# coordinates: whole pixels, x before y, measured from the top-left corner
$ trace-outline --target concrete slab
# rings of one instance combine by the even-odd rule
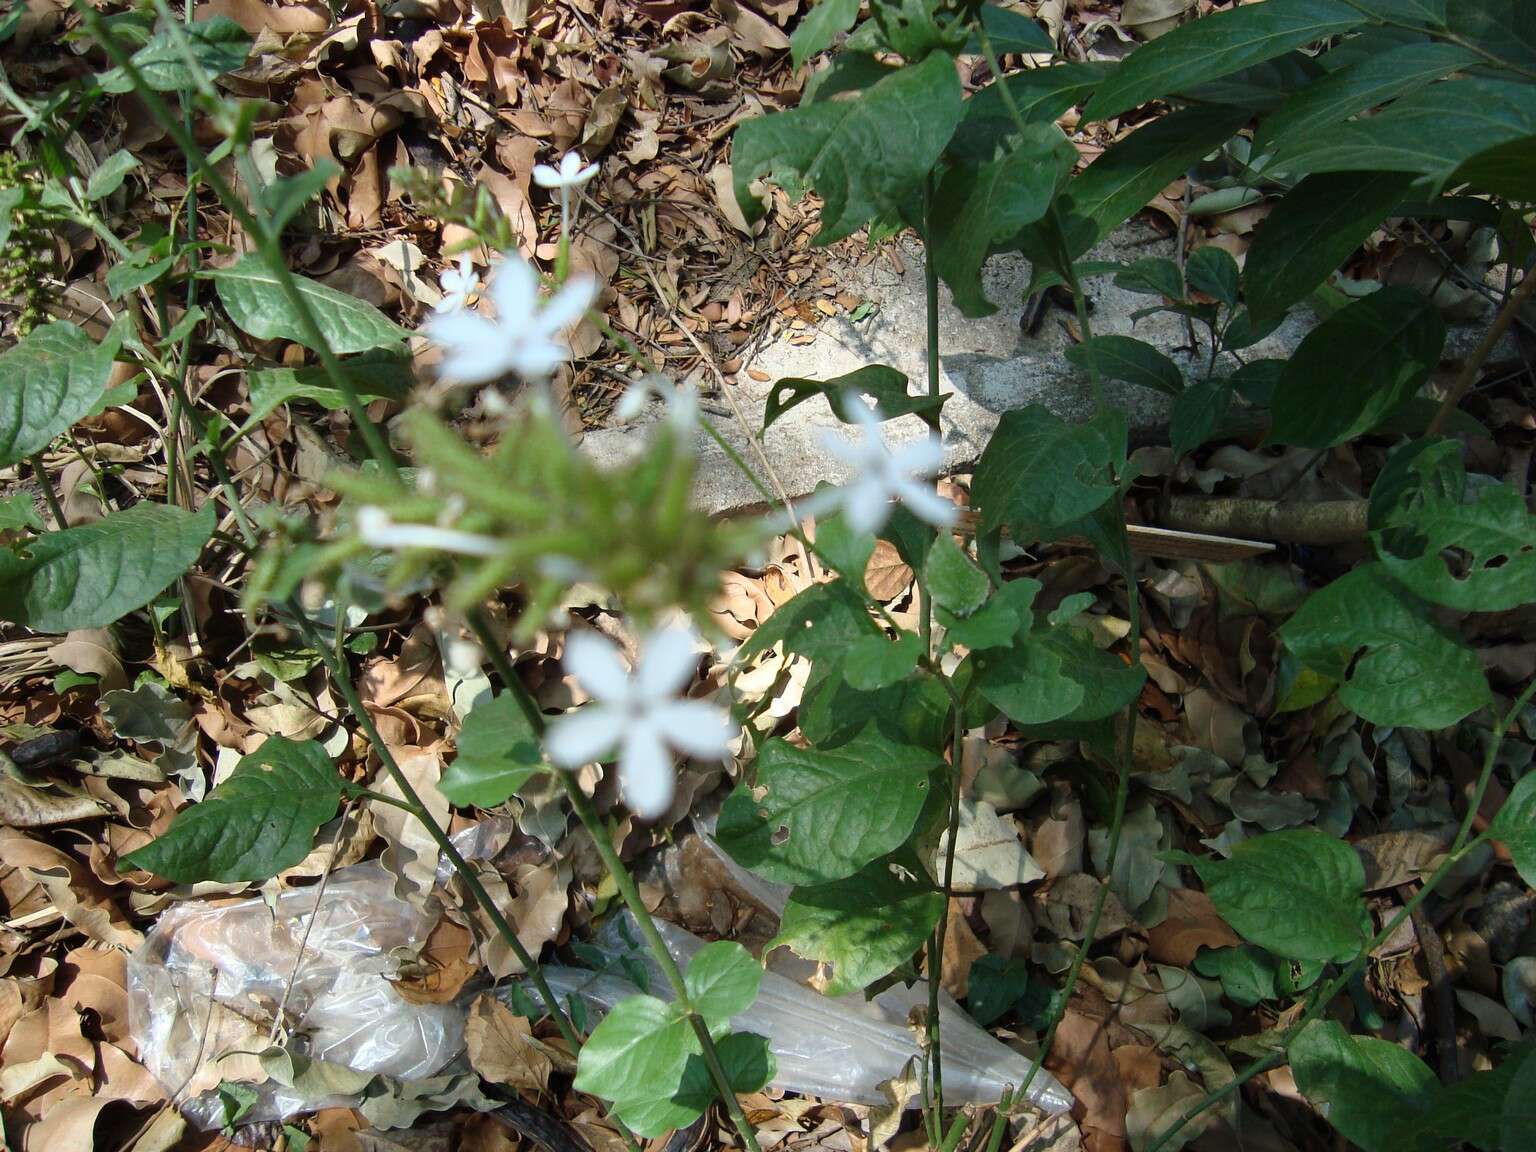
[[[1063,356],[1071,340],[1061,322],[1067,315],[1052,309],[1033,338],[1022,331],[1019,320],[1030,267],[1021,257],[997,257],[986,270],[987,295],[1001,308],[980,321],[961,316],[940,286],[941,390],[954,395],[944,406],[942,429],[947,471],[963,471],[976,461],[1003,412],[1037,403],[1068,419],[1082,419],[1092,410],[1089,383]],[[786,377],[829,379],[878,362],[906,372],[913,392],[926,388],[926,324],[922,248],[909,238],[896,243],[900,263],[882,257],[863,268],[844,269],[847,290],[875,304],[874,312],[858,324],[843,316],[826,319],[810,344],[792,344],[783,332],[746,365],[769,375],[768,382],[753,381],[744,370],[733,387],[754,432],[761,430],[763,405],[776,380]],[[821,399],[812,399],[779,419],[762,438],[764,451],[791,499],[808,494],[820,483],[846,480],[841,466],[822,449],[826,433],[849,435]],[[1155,300],[1115,287],[1106,276],[1089,282],[1093,332],[1133,335],[1163,350],[1193,375],[1183,318],[1161,313],[1132,324],[1131,315]],[[762,507],[762,497],[715,443],[700,433],[699,505],[715,513]],[[1135,222],[1114,234],[1087,258],[1128,262],[1148,256],[1173,256],[1173,241]],[[1106,398],[1126,411],[1133,433],[1166,424],[1169,400],[1146,389],[1105,381]],[[584,448],[601,458],[622,461],[643,447],[643,424],[660,416],[659,407],[628,426],[595,430],[585,436]],[[1300,309],[1279,330],[1244,354],[1246,359],[1289,356],[1315,321]],[[715,423],[745,460],[758,462],[735,418],[715,416]],[[888,438],[897,442],[925,435],[925,427],[915,415],[888,423]]]

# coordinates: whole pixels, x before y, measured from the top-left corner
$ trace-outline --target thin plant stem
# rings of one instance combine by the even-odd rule
[[[44,464],[42,453],[38,452],[28,458],[33,475],[42,491],[46,503],[57,528],[61,530],[67,529],[69,525]]]
[[[553,775],[559,780],[576,815],[588,833],[679,1004],[686,1011],[702,1049],[704,1059],[725,1108],[748,1152],[759,1152],[753,1129],[742,1111],[719,1058],[705,1021],[692,1005],[683,974],[670,953],[626,866],[621,860],[590,801],[571,772],[556,770]],[[536,735],[542,736],[548,723],[518,676],[482,610],[474,608],[466,617],[504,686],[518,704]]]
[[[1469,808],[1449,851],[1434,872],[1360,952],[1314,999],[1306,1011],[1281,1036],[1274,1052],[1249,1064],[1231,1080],[1206,1095],[1181,1114],[1170,1127],[1158,1135],[1146,1152],[1160,1152],[1170,1146],[1182,1128],[1212,1107],[1232,1095],[1253,1078],[1286,1062],[1288,1048],[1305,1027],[1317,1019],[1364,967],[1375,951],[1405,923],[1473,847],[1488,839],[1488,831],[1471,836],[1475,816],[1490,781],[1506,732],[1516,722],[1536,691],[1536,678],[1529,682],[1504,715],[1495,719],[1477,782],[1469,799]]]
[[[1480,369],[1516,318],[1522,308],[1536,290],[1536,267],[1525,274],[1517,287],[1510,294],[1485,335],[1469,358],[1465,361],[1454,382],[1426,430],[1426,435],[1437,435],[1442,431],[1463,398],[1475,382]]]
[[[259,254],[270,270],[298,326],[302,342],[316,352],[328,383],[342,395],[369,453],[392,478],[398,475],[398,466],[379,429],[368,416],[360,396],[320,328],[312,308],[299,289],[297,280],[288,268],[281,246],[281,234],[268,227],[266,219],[253,213],[208,158],[164,100],[146,82],[126,49],[116,40],[93,7],[84,0],[75,0],[74,7],[89,33],[126,76],[152,119],[167,133],[234,218],[257,243]]]

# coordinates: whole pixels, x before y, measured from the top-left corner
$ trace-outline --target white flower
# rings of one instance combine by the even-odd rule
[[[457,267],[444,272],[440,278],[442,297],[434,307],[434,311],[440,314],[448,313],[465,308],[482,283],[473,267],[468,253],[460,256]]]
[[[848,421],[859,426],[860,437],[853,443],[829,432],[823,439],[824,449],[858,471],[852,483],[819,495],[801,506],[806,509],[840,508],[855,532],[876,532],[887,521],[893,497],[919,518],[935,526],[951,526],[959,515],[954,504],[940,497],[932,487],[918,479],[933,476],[943,464],[943,448],[935,435],[890,450],[881,431],[879,413],[851,396],[842,407]]]
[[[551,189],[560,189],[563,196],[566,190],[583,186],[593,178],[599,170],[596,164],[583,165],[581,156],[576,151],[570,151],[563,156],[558,169],[549,165],[539,164],[534,167],[532,175],[535,183],[544,188]]]
[[[510,254],[493,274],[488,293],[497,310],[494,320],[464,308],[432,317],[422,329],[428,337],[445,348],[442,378],[457,383],[486,383],[513,372],[535,381],[546,379],[569,355],[569,348],[560,334],[583,316],[596,298],[598,284],[589,277],[572,277],[548,300],[540,298],[538,275],[528,263]]]
[[[661,373],[647,373],[631,383],[613,410],[613,419],[620,424],[626,424],[638,417],[652,398],[661,400],[666,406],[669,419],[678,432],[691,432],[698,424],[698,405],[696,393],[688,386],[676,387]]]
[[[501,554],[501,543],[490,537],[433,525],[396,523],[384,509],[374,506],[363,506],[355,514],[355,525],[360,539],[370,547],[394,551],[410,549],[440,551],[480,557],[493,557]]]
[[[696,671],[695,636],[689,628],[654,631],[642,644],[642,653],[633,673],[625,669],[616,645],[596,632],[574,632],[567,637],[563,664],[593,701],[551,723],[546,736],[546,752],[555,764],[570,770],[598,760],[618,749],[620,792],[635,815],[654,820],[670,807],[676,785],[671,747],[700,759],[724,759],[736,729],[726,712],[706,702],[677,697]]]

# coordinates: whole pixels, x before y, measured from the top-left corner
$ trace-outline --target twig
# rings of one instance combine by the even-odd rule
[[[1344,500],[1309,503],[1243,498],[1209,498],[1176,494],[1164,501],[1161,520],[1165,526],[1191,532],[1319,546],[1340,545],[1364,539],[1367,531],[1367,502],[1363,500]]]
[[[1433,1027],[1426,1029],[1435,1047],[1441,1082],[1450,1084],[1459,1078],[1459,1071],[1454,994],[1446,965],[1444,946],[1438,930],[1426,917],[1421,906],[1414,905],[1410,913],[1429,979],[1429,990],[1433,1013]],[[1397,890],[1406,898],[1413,894],[1412,885],[1401,885]]]
[[[1467,392],[1473,385],[1480,369],[1509,328],[1519,311],[1536,290],[1536,269],[1525,274],[1519,284],[1509,296],[1481,342],[1463,365],[1455,381],[1426,430],[1426,435],[1439,435]]]

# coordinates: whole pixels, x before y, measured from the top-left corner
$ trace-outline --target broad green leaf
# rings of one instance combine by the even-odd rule
[[[88,415],[108,385],[117,344],[113,339],[98,344],[73,324],[55,321],[35,329],[0,356],[0,466],[8,466],[42,450],[77,421]]]
[[[817,0],[801,19],[790,39],[792,65],[798,69],[810,58],[828,49],[840,34],[852,28],[858,15],[861,0]]]
[[[1507,1052],[1496,1068],[1477,1072],[1455,1083],[1430,1089],[1420,1110],[1407,1113],[1393,1129],[1386,1144],[1396,1152],[1452,1152],[1469,1146],[1487,1152],[1525,1152],[1529,1134],[1536,1129],[1536,1094],[1530,1081],[1536,1070],[1536,1045],[1527,1042]]]
[[[1084,120],[1107,120],[1152,99],[1192,87],[1364,24],[1366,17],[1345,0],[1268,0],[1264,3],[1214,13],[1180,27],[1132,52],[1108,81],[1101,85],[1084,110]]]
[[[1411,177],[1393,171],[1317,175],[1305,178],[1281,200],[1258,228],[1246,259],[1243,277],[1249,309],[1261,317],[1277,318],[1328,278],[1370,235],[1405,194]]]
[[[850,643],[862,637],[880,634],[860,598],[842,581],[814,584],[778,608],[742,646],[738,658],[746,663],[782,643],[789,654],[802,655],[818,664],[837,665]]]
[[[252,38],[232,19],[222,14],[207,20],[198,20],[182,26],[181,30],[193,58],[209,78],[243,67],[252,44]],[[189,91],[197,85],[182,50],[169,31],[160,31],[132,56],[134,65],[150,88],[160,91]],[[98,77],[106,92],[121,93],[131,91],[133,85],[122,69],[114,68]]]
[[[533,776],[546,770],[539,741],[522,709],[510,693],[479,701],[466,716],[457,740],[457,753],[453,762],[443,771],[439,786],[444,796],[455,806],[489,808],[501,804],[518,791]]]
[[[982,531],[986,534],[1006,524],[1019,544],[1036,538],[1038,534],[1082,518],[1106,502],[1116,491],[1111,469],[1119,462],[1116,446],[1096,427],[1089,424],[1070,424],[1038,404],[1005,413],[976,466],[972,496],[982,515]]]
[[[1433,301],[1405,288],[1385,287],[1348,305],[1309,333],[1286,364],[1272,402],[1274,441],[1321,449],[1346,442],[1376,427],[1415,393],[1439,361],[1447,330]]]
[[[957,617],[940,607],[939,616],[947,631],[947,639],[974,651],[1008,645],[1026,622],[1031,620],[1030,607],[1041,587],[1040,582],[1027,578],[1006,580],[982,606],[965,618]]]
[[[1213,244],[1196,249],[1188,258],[1185,271],[1185,277],[1190,288],[1203,292],[1229,308],[1236,309],[1240,298],[1240,271],[1233,257],[1223,249]]]
[[[1380,19],[1421,24],[1428,27],[1443,27],[1446,22],[1447,5],[1452,0],[1354,0],[1355,7],[1370,16]]]
[[[230,317],[241,329],[257,339],[284,339],[312,347],[299,322],[298,315],[283,292],[278,279],[259,254],[247,254],[233,266],[203,273],[215,281],[219,297]],[[335,353],[348,354],[397,345],[408,334],[369,303],[304,277],[293,275],[299,294],[307,303],[320,332]]]
[[[992,3],[985,3],[980,7],[979,16],[982,27],[995,54],[1000,57],[1006,54],[1047,55],[1055,53],[1055,45],[1050,35],[1040,23],[1017,10],[1004,8]],[[964,54],[981,55],[982,49],[978,35],[973,31],[963,50]]]
[[[652,997],[641,995],[619,1001],[587,1039],[579,1055],[574,1087],[623,1106],[626,1101],[640,1102],[671,1097],[681,1084],[689,1058],[701,1053],[699,1042],[687,1018],[677,1006]]]
[[[85,187],[85,199],[91,203],[111,195],[121,186],[128,173],[139,165],[138,159],[125,149],[121,149],[106,158],[90,176]]]
[[[1170,429],[1172,446],[1175,453],[1182,456],[1210,439],[1229,409],[1233,393],[1229,383],[1221,380],[1204,380],[1191,385],[1175,400],[1171,416]]]
[[[1240,1006],[1251,1007],[1278,996],[1277,983],[1278,965],[1289,963],[1252,944],[1242,944],[1235,947],[1214,948],[1202,947],[1193,964],[1193,970],[1220,983],[1222,995]]]
[[[40,531],[45,527],[34,505],[32,493],[25,491],[17,491],[0,498],[0,531],[11,531],[28,529]]]
[[[1410,515],[1395,518],[1392,530],[1375,533],[1378,557],[1386,570],[1409,590],[1427,600],[1462,611],[1504,611],[1536,600],[1536,521],[1515,489],[1499,484],[1478,489],[1476,501],[1466,504],[1459,498],[1429,500]]]
[[[1432,84],[1402,97],[1374,116],[1306,134],[1279,152],[1273,169],[1297,175],[1334,171],[1395,171],[1423,175],[1435,190],[1449,182],[1460,166],[1496,146],[1518,144],[1536,134],[1536,102],[1530,99],[1530,85],[1478,76]]]
[[[123,857],[123,863],[186,884],[208,881],[228,883],[266,880],[301,861],[312,850],[317,827],[334,816],[344,783],[321,745],[313,740],[297,742],[276,735],[239,761],[231,775],[199,802],[179,812],[163,835]]]
[[[1445,0],[1444,24],[1454,33],[1497,58],[1524,69],[1527,77],[1536,71],[1536,9],[1524,0]],[[1425,0],[1403,0],[1411,3]]]
[[[342,173],[339,165],[328,159],[322,158],[311,167],[288,176],[280,177],[263,186],[259,194],[259,201],[265,212],[268,227],[279,232],[302,207]]]
[[[1069,62],[1012,73],[1002,81],[1021,118],[1029,125],[1051,125],[1068,109],[1083,102],[1113,66],[1099,62],[1083,63]],[[963,118],[948,149],[950,155],[968,164],[981,164],[995,159],[998,148],[1018,131],[1017,123],[1003,96],[1003,90],[995,80],[965,102]]]
[[[923,583],[934,602],[958,616],[968,616],[983,604],[991,591],[990,579],[970,558],[949,533],[940,533],[930,551],[923,571]]]
[[[833,883],[794,889],[786,903],[777,937],[764,950],[783,945],[804,958],[832,965],[831,976],[823,990],[827,995],[838,996],[859,991],[907,961],[929,936],[944,908],[944,897],[926,881],[917,857],[908,854],[875,860],[853,875]]]
[[[1178,264],[1166,258],[1156,257],[1146,257],[1135,261],[1115,273],[1113,282],[1116,286],[1135,293],[1164,297],[1176,301],[1182,300],[1185,295],[1183,276]]]
[[[1489,830],[1490,837],[1504,844],[1521,876],[1529,886],[1536,887],[1536,772],[1528,772],[1517,783],[1501,807]]]
[[[846,237],[868,221],[911,207],[927,174],[936,163],[962,114],[961,90],[952,60],[943,53],[932,53],[920,63],[899,70],[850,99],[814,104],[744,122],[736,131],[732,159],[736,198],[749,222],[761,216],[764,208],[749,190],[753,181],[790,174],[813,186],[823,201],[818,245]]]
[[[196,513],[145,501],[94,522],[43,535],[28,542],[25,557],[9,549],[0,549],[0,618],[43,632],[65,632],[75,629],[105,627],[149,603],[195,562],[218,521],[211,501]]]
[[[968,317],[991,315],[997,307],[988,300],[981,285],[981,270],[989,254],[1002,250],[1021,229],[1041,218],[1050,207],[1059,184],[1075,164],[1076,152],[1054,124],[1032,125],[1029,134],[1004,155],[975,169],[959,166],[951,168],[940,183],[932,214],[933,224],[928,249],[942,278],[950,288],[957,308]]]
[[[796,378],[783,378],[776,382],[765,402],[763,425],[764,432],[783,415],[800,404],[817,396],[824,396],[833,415],[841,422],[849,423],[844,410],[845,398],[863,395],[875,400],[883,417],[890,420],[911,413],[925,416],[937,414],[947,397],[909,394],[908,377],[896,369],[877,364],[865,366],[847,374],[824,381]]]
[[[1362,895],[1366,877],[1359,855],[1347,844],[1312,829],[1291,829],[1249,838],[1235,846],[1230,859],[1196,858],[1177,853],[1177,858],[1193,865],[1222,918],[1244,938],[1285,958],[1345,963],[1355,958],[1369,938],[1371,923]]]
[[[1100,375],[1150,389],[1171,396],[1178,396],[1184,389],[1183,374],[1176,363],[1160,350],[1145,342],[1132,337],[1115,334],[1105,334],[1066,348],[1066,358],[1085,371],[1097,370]]]
[[[862,637],[851,642],[843,666],[843,674],[851,687],[860,691],[875,691],[897,683],[912,673],[922,656],[921,637],[916,633],[903,631],[893,640],[883,635]]]
[[[1379,564],[1371,563],[1355,569],[1311,596],[1279,632],[1286,646],[1306,667],[1340,683],[1339,698],[1343,705],[1374,724],[1434,730],[1451,725],[1490,702],[1490,691],[1476,654],[1436,620],[1430,607],[1399,586]]]
[[[895,744],[869,727],[852,740],[836,749],[799,748],[778,739],[768,741],[758,755],[755,787],[740,786],[727,798],[719,816],[717,841],[740,863],[767,878],[781,883],[816,884],[842,879],[906,841],[929,793],[929,773],[941,763],[935,754],[920,748]]]
[[[878,690],[860,690],[850,683],[846,675],[848,655],[838,662],[824,660],[813,667],[798,714],[802,734],[815,748],[832,749],[848,743],[869,727],[895,743],[929,749],[942,748],[951,730],[949,698],[934,676],[920,669]]]
[[[840,574],[852,589],[860,590],[864,589],[864,576],[876,545],[876,538],[872,533],[855,531],[849,524],[846,516],[840,511],[819,519],[816,525],[815,541],[817,552],[833,570]]]
[[[667,1095],[638,1099],[627,1099],[616,1105],[615,1111],[631,1130],[647,1137],[658,1137],[669,1131],[687,1127],[717,1099],[714,1082],[701,1055],[688,1056],[678,1083]],[[716,1051],[729,1082],[738,1094],[760,1091],[773,1076],[776,1064],[765,1037],[750,1033],[733,1033],[716,1040]]]
[[[1065,625],[1037,629],[1017,638],[1012,646],[975,653],[977,691],[1015,722],[1024,725],[1041,725],[1060,720],[1082,723],[1099,720],[1120,712],[1136,698],[1145,679],[1144,670],[1098,649],[1076,629]]]
[[[722,940],[707,944],[697,952],[689,963],[685,977],[689,1000],[706,1021],[712,1033],[725,1030],[730,1019],[749,1008],[756,998],[762,974],[762,967],[740,943]]]
[[[330,376],[319,367],[262,369],[248,374],[248,383],[251,412],[236,435],[243,434],[256,426],[278,407],[294,400],[307,400],[331,410],[346,408],[346,399],[330,382]],[[364,400],[379,398],[404,400],[413,384],[409,358],[390,351],[380,350],[341,360],[340,365],[343,373]]]
[[[176,260],[175,256],[155,257],[155,249],[136,249],[129,258],[115,263],[108,269],[105,279],[106,286],[113,299],[120,299],[157,280],[173,267]]]
[[[1460,503],[1466,486],[1466,476],[1461,457],[1462,447],[1458,441],[1437,437],[1427,437],[1406,442],[1392,450],[1371,488],[1368,504],[1368,525],[1373,530],[1390,535],[1396,530],[1412,532],[1415,519],[1424,510],[1438,505]]]
[[[1425,85],[1476,62],[1476,55],[1454,44],[1427,41],[1406,44],[1366,57],[1307,86],[1262,120],[1255,140],[1254,155],[1262,155],[1269,150],[1296,144],[1311,134]]]
[[[1366,1152],[1384,1152],[1395,1147],[1388,1137],[1406,1112],[1418,1111],[1439,1083],[1430,1068],[1411,1052],[1391,1042],[1367,1036],[1352,1036],[1335,1020],[1318,1020],[1308,1025],[1287,1049],[1297,1087],[1313,1104],[1326,1106],[1329,1123],[1340,1133]]]

